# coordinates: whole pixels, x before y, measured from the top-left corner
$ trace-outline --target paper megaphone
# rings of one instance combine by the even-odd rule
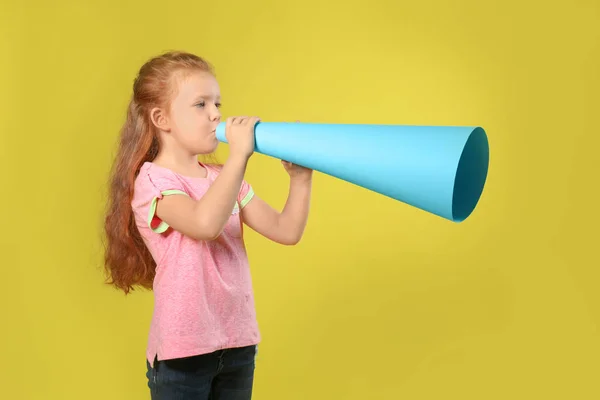
[[[480,198],[487,178],[489,159],[489,146],[485,131],[480,127],[385,125],[312,123],[269,122],[259,122],[255,127],[255,152],[289,161],[343,180],[386,196],[455,222],[464,221],[474,210]],[[221,122],[216,131],[218,141],[227,143],[225,122]]]

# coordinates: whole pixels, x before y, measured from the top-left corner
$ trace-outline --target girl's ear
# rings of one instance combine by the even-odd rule
[[[150,118],[152,122],[152,124],[162,131],[169,132],[170,128],[168,118],[164,111],[160,107],[156,107],[151,110],[150,114]]]

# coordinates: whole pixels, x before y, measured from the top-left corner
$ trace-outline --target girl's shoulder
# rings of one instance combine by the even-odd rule
[[[160,196],[167,191],[175,190],[182,191],[186,190],[183,180],[174,172],[169,169],[159,166],[150,162],[145,162],[141,167],[135,181],[134,189],[135,197]]]
[[[223,167],[223,164],[219,163],[201,163],[201,165],[202,165],[209,170],[216,173],[220,173]]]

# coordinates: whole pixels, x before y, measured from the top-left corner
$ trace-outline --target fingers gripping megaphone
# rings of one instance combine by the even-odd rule
[[[482,127],[351,124],[271,122],[258,122],[255,127],[255,152],[291,162],[340,179],[394,199],[454,222],[461,222],[470,216],[480,199],[487,177],[489,161],[489,146],[486,133]],[[219,141],[227,143],[224,121],[217,126],[216,136]]]

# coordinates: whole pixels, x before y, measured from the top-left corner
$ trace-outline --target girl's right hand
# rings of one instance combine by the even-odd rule
[[[253,117],[240,116],[236,117],[228,117],[226,123],[226,138],[230,147],[230,154],[234,156],[239,156],[248,159],[253,154],[255,146],[254,136],[255,126],[260,120],[258,117]]]

